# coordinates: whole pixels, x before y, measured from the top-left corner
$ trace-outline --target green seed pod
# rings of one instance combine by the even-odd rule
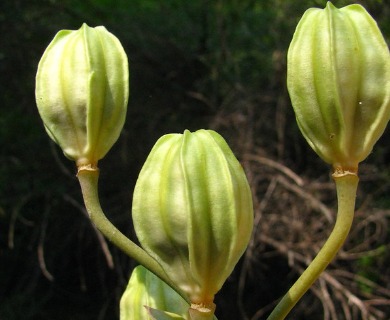
[[[133,202],[133,220],[136,233],[141,244],[161,265],[169,277],[187,294],[195,309],[204,307],[214,310],[213,299],[231,272],[246,248],[250,237],[253,225],[253,209],[251,193],[244,171],[225,141],[219,134],[210,130],[200,130],[193,133],[186,130],[183,134],[169,134],[162,137],[156,143],[143,166],[135,187]]]
[[[129,85],[128,62],[126,54],[118,39],[103,27],[92,28],[84,24],[78,31],[63,30],[58,33],[46,49],[40,61],[36,78],[36,103],[47,132],[52,139],[60,146],[67,157],[76,161],[78,166],[88,165],[95,166],[99,160],[103,158],[118,138],[125,122],[129,91]]]
[[[347,171],[356,171],[359,163],[366,158],[385,129],[390,116],[390,57],[387,45],[375,21],[362,6],[354,4],[337,10],[329,1],[325,9],[310,9],[305,12],[297,27],[288,52],[288,65],[287,84],[299,127],[309,144],[323,160],[333,165],[336,170]]]
[[[146,307],[169,312],[177,315],[184,319],[190,306],[181,296],[168,286],[168,285],[142,266],[138,266],[133,271],[127,287],[120,301],[120,320],[138,320],[142,319],[147,320],[151,320],[151,318]]]

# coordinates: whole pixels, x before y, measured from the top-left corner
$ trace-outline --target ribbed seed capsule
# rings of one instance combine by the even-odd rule
[[[200,130],[193,133],[186,130],[183,134],[168,134],[159,139],[149,155],[142,169],[136,184],[133,201],[133,216],[134,226],[140,243],[161,265],[169,277],[187,294],[194,305],[205,306],[212,309],[214,296],[219,290],[231,272],[246,248],[251,234],[253,223],[253,209],[250,189],[243,169],[222,137],[212,130]]]
[[[58,33],[46,49],[39,64],[36,79],[36,102],[47,133],[60,146],[67,157],[76,161],[78,166],[87,165],[96,166],[97,162],[106,154],[118,138],[125,122],[129,91],[129,84],[128,63],[126,54],[118,39],[103,27],[91,28],[84,24],[79,30],[63,30]]]
[[[167,311],[174,314],[179,315],[184,319],[190,306],[182,297],[156,276],[142,266],[138,266],[133,271],[127,287],[120,301],[120,320],[148,320],[152,319],[148,314],[147,307],[163,311]]]
[[[309,144],[323,160],[333,165],[336,170],[347,171],[357,171],[358,163],[366,158],[385,129],[390,116],[390,57],[387,45],[376,23],[361,5],[350,5],[337,10],[329,1],[325,9],[312,8],[305,12],[297,27],[288,52],[288,71],[287,84],[299,127]]]

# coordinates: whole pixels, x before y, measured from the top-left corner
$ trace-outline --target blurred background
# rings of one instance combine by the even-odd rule
[[[91,0],[2,0],[0,6],[0,320],[64,319],[103,320],[119,319],[118,302],[136,263],[105,241],[88,220],[84,208],[74,166],[50,140],[44,130],[35,105],[34,89],[37,64],[46,47],[59,29],[78,29],[84,21],[91,26],[103,25],[120,39],[129,57],[131,77],[131,94],[125,128],[113,149],[100,163],[100,189],[102,206],[113,223],[130,238],[136,241],[130,212],[133,188],[139,171],[155,141],[163,134],[210,127],[223,135],[246,170],[254,195],[256,225],[249,248],[216,298],[218,319],[254,320],[266,318],[279,297],[283,295],[314,256],[332,229],[337,208],[335,190],[329,166],[322,162],[307,145],[297,128],[286,88],[286,53],[296,25],[305,10],[310,7],[325,7],[326,1],[316,0]],[[350,237],[337,258],[294,310],[289,319],[390,319],[390,255],[389,250],[390,196],[389,133],[388,129],[367,160],[361,165],[356,217]],[[386,39],[390,40],[390,3],[383,0],[358,1],[376,18]],[[338,8],[353,2],[341,0],[333,2]]]

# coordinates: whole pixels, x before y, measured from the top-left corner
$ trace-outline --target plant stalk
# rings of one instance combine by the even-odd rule
[[[189,303],[190,303],[188,298],[168,277],[158,262],[139,246],[129,239],[114,226],[106,217],[101,207],[98,195],[98,187],[99,169],[92,167],[80,167],[77,176],[80,184],[85,205],[91,220],[105,237],[130,257],[134,259],[169,285],[173,289],[177,292]]]
[[[284,319],[290,311],[311,286],[334,258],[345,241],[353,222],[356,194],[359,179],[356,173],[352,172],[346,172],[342,173],[335,173],[333,176],[336,186],[338,202],[338,211],[336,221],[334,228],[325,244],[311,263],[280,301],[267,319],[268,320],[280,320]]]

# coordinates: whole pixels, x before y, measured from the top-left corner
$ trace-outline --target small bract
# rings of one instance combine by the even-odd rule
[[[118,138],[125,122],[129,91],[129,85],[128,62],[126,54],[119,40],[102,26],[94,28],[84,25],[78,30],[63,30],[58,33],[46,49],[40,61],[36,78],[36,103],[47,132],[52,139],[60,146],[67,157],[77,162],[78,166],[96,166],[98,161],[103,158]]]
[[[312,8],[305,12],[297,27],[288,52],[288,65],[287,84],[299,127],[309,144],[323,160],[333,165],[336,170],[357,172],[358,163],[366,158],[385,129],[390,117],[390,56],[388,47],[375,21],[362,6],[356,4],[337,9],[329,1],[325,9]]]
[[[253,208],[250,188],[243,169],[224,139],[216,132],[209,130],[200,130],[192,133],[187,130],[182,134],[168,134],[158,140],[148,157],[141,171],[135,187],[132,212],[135,230],[141,244],[161,265],[167,274],[189,298],[194,308],[214,311],[213,297],[220,289],[248,245],[253,225]]]

